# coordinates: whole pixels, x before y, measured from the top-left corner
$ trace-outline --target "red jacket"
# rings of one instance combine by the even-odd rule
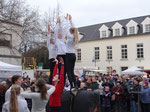
[[[56,86],[54,87],[56,88],[54,92],[50,97],[49,103],[50,107],[60,107],[61,105],[61,95],[63,91],[64,85],[64,65],[61,65],[60,80]],[[57,73],[58,64],[56,64],[54,68],[53,74],[53,78]],[[54,85],[54,82],[52,82],[52,85]]]

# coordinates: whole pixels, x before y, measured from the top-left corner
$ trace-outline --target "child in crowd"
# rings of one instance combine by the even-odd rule
[[[111,108],[111,95],[110,91],[109,86],[105,86],[105,87],[102,97],[102,104],[104,111],[105,112],[109,112]]]

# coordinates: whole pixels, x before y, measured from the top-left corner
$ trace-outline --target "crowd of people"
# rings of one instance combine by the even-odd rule
[[[117,74],[116,73],[115,69],[112,74],[106,74],[99,76],[87,76],[81,77],[80,83],[84,83],[87,91],[99,91],[100,99],[99,101],[100,103],[99,107],[102,112],[149,112],[150,110],[150,83],[149,85],[150,79],[146,77],[148,76],[135,76],[125,75],[121,76]]]
[[[29,77],[22,77],[18,75],[14,75],[11,79],[11,85],[8,80],[7,82],[3,81],[0,85],[0,107],[2,112],[30,112],[28,111],[37,112],[41,111],[44,112],[59,112],[61,109],[61,112],[150,112],[150,78],[147,78],[147,76],[135,76],[125,75],[121,76],[117,74],[115,69],[112,74],[100,74],[97,76],[95,75],[91,76],[87,75],[83,75],[80,77],[76,76],[76,82],[78,89],[75,91],[70,91],[71,85],[69,82],[68,77],[66,77],[66,81],[64,84],[64,68],[62,63],[61,68],[60,77],[58,72],[57,74],[58,62],[55,58],[56,63],[55,68],[53,72],[54,74],[52,80],[52,85],[47,84],[43,77],[36,80],[31,81]],[[62,60],[64,59],[59,59]]]
[[[18,75],[14,75],[13,77],[9,78],[7,82],[3,81],[0,85],[0,107],[2,112],[64,112],[150,112],[150,79],[146,76],[142,76],[118,75],[115,70],[110,74],[101,74],[90,76],[84,74],[81,76],[75,76],[74,72],[74,68],[76,59],[75,51],[75,47],[78,42],[78,30],[74,26],[72,21],[72,17],[69,13],[65,16],[66,26],[64,31],[62,27],[60,18],[57,19],[57,23],[54,32],[50,32],[50,26],[48,26],[48,36],[47,45],[49,53],[50,67],[50,76],[48,77],[43,74],[38,74],[35,80],[31,81],[29,77],[22,77]]]

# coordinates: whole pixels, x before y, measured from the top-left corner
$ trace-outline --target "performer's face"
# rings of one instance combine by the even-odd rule
[[[59,81],[59,76],[57,75],[55,75],[53,79],[54,83],[55,82]]]

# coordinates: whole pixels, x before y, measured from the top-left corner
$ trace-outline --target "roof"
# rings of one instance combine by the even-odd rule
[[[79,41],[82,42],[90,41],[99,40],[105,39],[116,38],[128,36],[139,35],[150,34],[150,33],[143,33],[142,30],[142,24],[141,24],[143,20],[147,17],[150,17],[150,15],[146,15],[148,16],[143,16],[132,18],[125,19],[121,20],[118,20],[110,22],[103,23],[87,26],[78,28],[79,32],[83,34],[84,34],[82,39]],[[99,29],[104,23],[107,27],[109,27],[110,30],[112,30],[111,28],[116,22],[120,23],[123,27],[125,30],[122,36],[114,36],[113,38],[112,33],[111,33],[109,37],[105,38],[100,38],[100,34]],[[139,29],[138,33],[136,34],[131,35],[127,35],[126,26],[126,24],[131,20],[133,20],[138,23]]]

